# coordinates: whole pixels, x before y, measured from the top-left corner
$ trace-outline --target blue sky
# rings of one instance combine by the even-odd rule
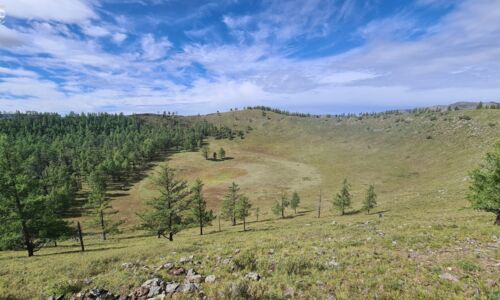
[[[0,6],[7,14],[0,27],[0,111],[30,110],[62,112],[149,112],[174,111],[184,114],[206,113],[251,105],[266,105],[290,110],[317,113],[358,112],[443,104],[459,101],[500,101],[500,0],[329,0],[264,0],[260,1],[224,0],[213,1],[173,0],[0,0]]]

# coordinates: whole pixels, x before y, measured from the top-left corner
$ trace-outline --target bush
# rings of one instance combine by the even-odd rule
[[[302,257],[298,256],[300,257],[295,257],[287,259],[287,260],[282,263],[283,269],[287,274],[304,275],[308,274],[308,271],[313,265],[310,261],[306,260]]]
[[[238,270],[246,270],[255,271],[257,266],[257,262],[256,257],[254,253],[249,251],[245,251],[234,258],[234,262],[235,266]]]

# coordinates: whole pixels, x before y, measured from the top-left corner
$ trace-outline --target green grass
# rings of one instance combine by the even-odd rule
[[[484,155],[500,137],[500,110],[474,110],[389,117],[345,120],[289,117],[268,112],[264,118],[260,111],[241,111],[203,117],[211,122],[232,126],[245,130],[250,125],[253,129],[244,139],[208,141],[212,149],[225,148],[229,159],[222,162],[207,161],[197,152],[185,152],[168,156],[165,160],[187,179],[202,178],[209,207],[217,211],[220,206],[221,198],[232,181],[237,182],[260,211],[259,223],[251,215],[248,232],[242,233],[242,226],[232,227],[223,221],[223,232],[219,233],[216,226],[207,228],[205,236],[199,237],[196,229],[186,230],[175,236],[173,244],[132,229],[139,223],[135,212],[143,210],[145,201],[154,195],[149,176],[135,183],[131,189],[114,198],[113,205],[119,212],[115,218],[128,220],[123,233],[105,242],[87,236],[87,253],[79,253],[77,242],[65,241],[58,247],[45,247],[32,258],[26,258],[24,252],[0,252],[0,298],[37,298],[55,293],[72,293],[77,290],[100,286],[117,293],[124,293],[155,275],[154,268],[163,262],[176,261],[182,256],[193,255],[200,263],[193,266],[201,275],[215,274],[219,279],[213,284],[204,284],[203,288],[209,298],[224,297],[283,298],[292,292],[295,298],[326,298],[331,294],[340,299],[362,298],[403,299],[473,298],[479,290],[480,297],[497,299],[500,294],[498,275],[500,230],[492,225],[493,215],[471,210],[465,198],[468,184],[467,172],[479,163]],[[375,184],[379,205],[372,214],[358,213],[341,216],[331,210],[329,201],[340,188],[344,176],[352,183],[353,211],[360,209],[367,185]],[[282,191],[299,193],[302,200],[297,216],[289,209],[286,219],[277,219],[270,211],[271,206]],[[244,274],[254,270],[264,277],[258,282],[244,280]],[[322,219],[316,218],[317,201],[320,189],[323,197]],[[438,278],[444,271],[459,278],[458,283]],[[158,275],[167,280],[176,280],[161,270]],[[163,162],[158,162],[147,174],[152,175]],[[125,262],[137,265],[128,269],[121,267]],[[334,267],[326,265],[333,259],[339,264]],[[221,262],[230,256],[232,263],[227,265]],[[384,211],[384,218],[379,218],[377,211]],[[470,120],[459,119],[464,115],[470,116]]]

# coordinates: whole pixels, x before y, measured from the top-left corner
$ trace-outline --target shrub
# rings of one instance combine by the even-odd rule
[[[254,271],[256,270],[257,262],[256,257],[254,253],[249,251],[246,251],[234,258],[234,262],[235,266],[238,270],[247,270]]]

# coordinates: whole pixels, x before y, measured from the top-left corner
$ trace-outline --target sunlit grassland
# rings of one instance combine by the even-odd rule
[[[86,238],[88,252],[79,253],[76,241],[65,241],[56,247],[45,247],[32,258],[26,258],[24,252],[0,252],[0,297],[36,298],[54,293],[69,293],[96,286],[103,287],[117,293],[125,293],[145,280],[157,275],[169,280],[176,279],[162,271],[155,275],[154,269],[163,262],[176,261],[182,256],[192,255],[201,263],[192,266],[203,275],[215,274],[219,279],[213,284],[204,284],[203,288],[209,297],[229,297],[236,292],[253,297],[281,298],[293,291],[295,298],[326,298],[329,294],[341,298],[443,298],[500,297],[499,282],[499,250],[500,229],[493,226],[493,215],[470,210],[465,197],[468,171],[477,165],[496,140],[500,139],[500,110],[475,110],[438,113],[341,120],[324,118],[299,118],[258,111],[240,111],[202,117],[216,124],[223,124],[249,131],[243,139],[207,141],[213,152],[224,146],[229,159],[222,161],[205,160],[199,152],[186,152],[170,154],[146,171],[147,176],[137,181],[127,191],[110,191],[114,197],[113,206],[119,211],[113,218],[126,219],[124,232],[104,242],[92,236]],[[215,226],[210,226],[201,238],[196,229],[186,230],[175,236],[173,243],[147,235],[133,228],[140,223],[136,213],[145,209],[145,202],[155,195],[150,179],[160,165],[166,163],[177,169],[180,176],[191,182],[197,178],[203,179],[209,207],[218,212],[222,196],[231,182],[235,181],[260,210],[259,223],[251,215],[248,232],[242,232],[242,226],[232,227],[222,221],[222,232]],[[352,184],[353,206],[350,214],[343,216],[332,210],[329,202],[345,177]],[[288,209],[286,219],[278,219],[269,209],[282,192],[300,194],[302,201],[297,215]],[[371,215],[359,211],[368,184],[375,184],[379,205]],[[256,271],[264,277],[260,282],[244,281],[244,274],[251,270]],[[444,272],[451,273],[460,280],[455,283],[438,277]],[[217,257],[230,258],[236,263],[236,268],[220,263]],[[320,190],[322,197],[322,212],[320,220],[316,217]],[[134,263],[135,267],[123,268],[122,263]],[[461,115],[469,115],[472,120],[459,120]],[[334,267],[327,266],[333,259],[339,264]],[[381,219],[377,212],[384,212]]]

